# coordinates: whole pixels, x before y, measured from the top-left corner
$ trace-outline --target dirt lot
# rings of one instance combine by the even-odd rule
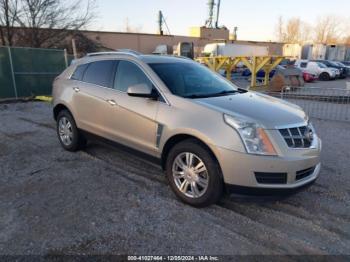
[[[178,202],[170,190],[159,167],[121,150],[98,144],[90,144],[85,152],[67,153],[59,146],[49,104],[43,103],[0,104],[0,254],[136,254],[285,254],[350,254],[350,188],[349,165],[350,123],[314,121],[323,142],[323,168],[319,180],[311,187],[295,195],[287,197],[258,197],[235,195],[226,198],[218,205],[203,209],[195,209]]]

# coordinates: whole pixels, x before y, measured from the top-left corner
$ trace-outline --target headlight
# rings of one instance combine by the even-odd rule
[[[263,155],[276,156],[277,154],[268,136],[262,127],[257,124],[242,117],[228,115],[224,114],[224,120],[228,125],[237,130],[240,135],[243,142],[248,153],[252,154]]]

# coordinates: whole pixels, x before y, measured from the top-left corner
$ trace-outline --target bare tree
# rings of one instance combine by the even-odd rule
[[[350,45],[350,35],[346,37],[345,36],[344,43],[344,44],[349,45]]]
[[[130,25],[129,18],[126,18],[124,24],[124,31],[130,33],[138,33],[142,30],[142,26],[134,26]]]
[[[91,53],[101,51],[113,51],[113,49],[108,48],[94,39],[88,37],[83,33],[78,31],[73,35],[72,36],[74,39],[76,47],[76,50],[78,54],[78,57],[81,57],[88,53]],[[65,42],[67,43],[62,42],[60,45],[56,46],[61,49],[66,49],[71,55],[73,52],[73,48],[70,41]]]
[[[65,40],[70,35],[72,30],[74,31],[82,29],[90,23],[94,17],[95,0],[87,0],[83,1],[75,0],[67,1],[69,0],[19,0],[21,10],[23,10],[22,15],[18,16],[16,21],[21,28],[20,33],[20,41],[32,47],[56,47],[58,43]]]
[[[15,26],[18,15],[20,15],[18,0],[0,0],[0,34],[2,45],[6,45],[11,46],[13,45],[14,32],[13,27]]]
[[[299,18],[290,18],[286,23],[284,22],[282,17],[280,16],[276,25],[276,36],[278,41],[288,43],[297,43],[302,44],[310,40],[311,36],[312,29],[310,25],[306,23]]]
[[[302,23],[301,36],[300,43],[303,44],[312,41],[313,33],[313,26],[308,23],[304,22]]]
[[[279,16],[278,21],[276,25],[275,32],[276,32],[277,40],[280,42],[284,42],[285,38],[284,31],[284,24],[283,17],[281,16]]]
[[[300,42],[301,37],[302,23],[300,19],[298,18],[292,18],[290,19],[289,19],[285,27],[285,42],[292,43],[296,43]]]
[[[342,36],[342,21],[339,17],[332,15],[327,15],[329,16],[320,17],[317,22],[314,30],[315,34],[314,41],[318,43],[328,44],[333,43],[338,43]]]

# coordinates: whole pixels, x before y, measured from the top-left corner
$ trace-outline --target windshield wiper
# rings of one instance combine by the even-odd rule
[[[223,96],[229,94],[231,94],[239,92],[238,90],[224,90],[226,91],[217,92],[219,93],[205,94],[194,94],[186,96],[183,97],[188,98],[193,98],[191,99],[200,98],[206,98],[219,96]]]
[[[240,91],[236,90],[224,90],[226,91],[217,92],[219,93],[208,94],[207,97],[211,97],[224,96],[230,94],[238,93]]]
[[[206,95],[193,94],[191,95],[184,96],[184,98],[196,99],[197,98],[206,98],[209,96],[205,94]]]
[[[218,96],[222,95],[231,94],[239,92],[238,90],[225,90],[227,91],[223,91],[212,95],[213,96]]]

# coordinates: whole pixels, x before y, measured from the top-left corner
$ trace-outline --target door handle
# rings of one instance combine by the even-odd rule
[[[116,106],[117,104],[115,100],[107,100],[108,103],[112,106]]]
[[[72,89],[76,92],[79,92],[80,90],[80,88],[76,87],[75,87]]]

